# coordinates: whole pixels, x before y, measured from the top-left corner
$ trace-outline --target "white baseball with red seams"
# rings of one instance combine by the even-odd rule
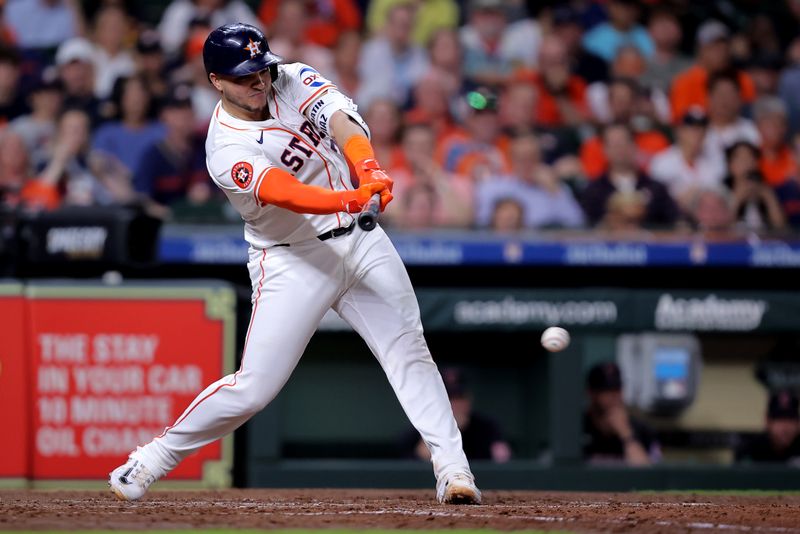
[[[252,311],[240,369],[205,388],[174,423],[159,436],[131,454],[132,461],[141,461],[157,480],[176,467],[181,460],[199,448],[230,433],[271,402],[285,384],[324,314],[332,308],[364,339],[383,368],[407,416],[431,451],[434,470],[443,496],[448,482],[459,483],[454,474],[466,474],[471,481],[470,470],[443,382],[424,339],[416,297],[403,264],[392,243],[380,227],[368,233],[356,227],[351,233],[322,241],[317,235],[352,224],[353,216],[344,212],[326,215],[300,214],[261,202],[257,196],[259,183],[273,166],[291,173],[301,182],[335,190],[352,189],[347,162],[326,130],[332,112],[344,111],[368,131],[352,102],[309,66],[297,63],[279,66],[279,74],[267,99],[271,118],[263,121],[246,121],[233,117],[218,103],[209,127],[206,147],[209,172],[245,221],[245,239],[251,244],[248,267],[252,285]],[[117,475],[124,477],[131,467],[122,466],[111,474],[112,489]],[[145,489],[124,496],[143,494]]]
[[[570,335],[564,328],[558,327],[548,327],[543,333],[541,337],[541,345],[547,350],[551,352],[558,352],[564,350],[570,344]]]

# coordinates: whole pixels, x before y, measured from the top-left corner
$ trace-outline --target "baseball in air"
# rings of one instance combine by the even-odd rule
[[[556,352],[564,350],[570,344],[570,335],[564,328],[558,327],[548,327],[543,333],[541,337],[541,345],[547,350],[551,352]]]

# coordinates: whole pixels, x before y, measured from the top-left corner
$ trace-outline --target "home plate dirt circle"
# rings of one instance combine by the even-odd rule
[[[634,494],[486,491],[482,506],[439,505],[433,501],[433,491],[412,491],[313,489],[285,490],[248,489],[212,491],[153,491],[142,501],[131,503],[117,501],[110,492],[45,490],[0,490],[0,530],[112,530],[225,528],[232,529],[340,528],[349,529],[445,529],[554,530],[576,532],[629,532],[644,533],[709,532],[800,533],[800,495],[736,496],[677,494]]]

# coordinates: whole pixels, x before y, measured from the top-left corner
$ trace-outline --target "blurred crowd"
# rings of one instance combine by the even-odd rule
[[[720,239],[751,232],[783,233],[800,226],[800,0],[692,2],[688,0],[254,0],[166,0],[154,11],[152,1],[0,0],[0,204],[8,209],[51,210],[62,206],[137,205],[167,220],[235,220],[206,174],[204,148],[205,128],[219,96],[206,79],[201,46],[213,27],[238,20],[264,28],[272,50],[290,62],[307,62],[354,99],[370,127],[377,158],[395,181],[395,201],[383,216],[384,224],[411,231],[435,228],[488,229],[499,232],[560,228],[638,235],[661,231],[699,234]]]

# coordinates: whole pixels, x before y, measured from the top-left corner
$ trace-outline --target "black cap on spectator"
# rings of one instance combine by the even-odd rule
[[[797,396],[792,392],[788,390],[773,392],[770,396],[768,404],[767,415],[768,419],[783,419],[800,420],[800,403]]]
[[[0,63],[10,63],[16,66],[20,66],[22,59],[20,54],[17,49],[11,46],[4,45],[0,45]]]
[[[749,67],[755,69],[759,69],[773,71],[780,71],[784,65],[783,57],[779,54],[773,53],[761,53],[752,58],[749,63]]]
[[[474,91],[470,91],[466,96],[466,102],[471,109],[475,111],[496,111],[498,108],[497,96],[486,88],[481,88]]]
[[[681,122],[682,125],[693,126],[701,126],[706,127],[708,124],[708,118],[705,112],[702,108],[698,107],[691,107],[683,116]]]
[[[162,51],[162,46],[161,46],[159,33],[155,30],[151,29],[147,29],[141,32],[137,40],[136,47],[137,51],[141,54],[145,54],[158,53]]]
[[[553,14],[553,25],[560,26],[571,24],[581,25],[582,21],[581,15],[578,11],[567,5],[563,5],[554,9]]]
[[[442,378],[449,398],[462,398],[467,396],[467,389],[464,383],[463,375],[461,370],[457,368],[443,368],[441,372]]]
[[[43,69],[39,77],[32,82],[29,90],[32,92],[45,91],[50,90],[59,91],[63,89],[63,85],[58,75],[58,73],[55,67],[50,66]]]
[[[162,102],[161,108],[192,108],[192,89],[190,85],[186,84],[181,84],[171,87]]]
[[[616,363],[610,362],[605,362],[596,365],[591,368],[587,376],[587,386],[589,390],[598,392],[607,391],[619,391],[622,387],[622,382],[620,370]]]

